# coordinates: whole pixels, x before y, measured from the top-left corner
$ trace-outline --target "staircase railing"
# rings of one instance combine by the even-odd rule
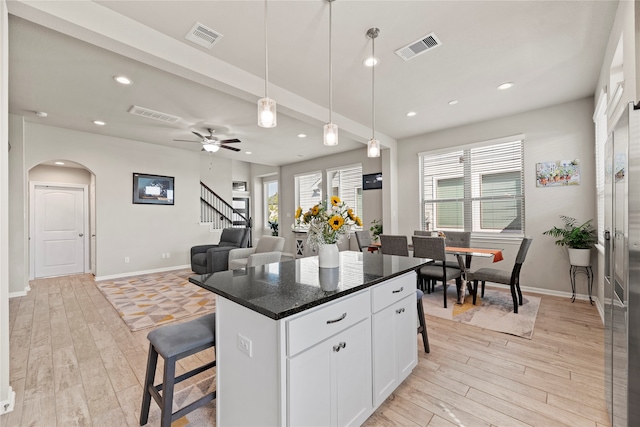
[[[211,223],[213,228],[219,229],[231,227],[248,228],[252,228],[251,218],[244,215],[233,207],[202,182],[200,182],[201,186],[201,222]]]

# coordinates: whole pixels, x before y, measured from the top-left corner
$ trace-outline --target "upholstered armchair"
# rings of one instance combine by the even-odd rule
[[[266,236],[262,236],[254,248],[233,249],[229,253],[229,269],[232,270],[277,262],[280,262],[280,260],[285,241],[284,237]]]
[[[236,248],[247,248],[249,241],[249,228],[227,228],[222,231],[219,244],[215,245],[202,245],[191,247],[191,267],[194,272],[198,274],[207,274],[228,269],[228,259],[229,251]]]

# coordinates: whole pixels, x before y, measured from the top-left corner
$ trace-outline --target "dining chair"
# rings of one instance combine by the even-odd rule
[[[356,240],[359,248],[361,252],[366,252],[371,244],[372,242],[370,233],[368,231],[362,230],[364,231],[355,231]]]
[[[514,266],[511,272],[490,268],[482,268],[468,274],[468,280],[473,282],[473,288],[472,292],[474,305],[476,304],[478,281],[482,283],[481,292],[481,296],[484,297],[485,285],[487,281],[495,283],[505,284],[510,286],[514,307],[514,313],[518,313],[518,306],[523,304],[522,295],[519,280],[520,272],[528,251],[533,239],[526,237],[522,241],[516,258]]]
[[[426,353],[430,353],[430,348],[429,344],[424,311],[422,298],[423,298],[424,293],[419,289],[416,290],[417,306],[417,310],[418,320],[419,324],[417,329],[417,333],[421,334],[425,351]]]
[[[456,279],[456,286],[458,293],[462,285],[462,269],[458,268],[448,267],[445,263],[446,252],[445,251],[445,239],[441,237],[419,236],[412,236],[414,257],[429,258],[439,263],[429,264],[422,267],[418,270],[419,278],[421,282],[421,288],[424,289],[425,282],[427,285],[427,292],[431,292],[430,285],[431,281],[443,281],[444,308],[447,308],[447,282],[452,279]]]
[[[414,231],[413,235],[422,236],[431,236],[431,231],[419,230],[414,230]]]
[[[469,248],[471,241],[471,232],[466,231],[462,232],[452,231],[446,231],[445,234],[445,245],[447,246],[454,247]],[[449,267],[455,268],[459,268],[458,256],[456,256],[456,260],[448,260],[444,263]],[[465,255],[465,265],[466,269],[469,269],[471,265],[472,255]]]
[[[403,235],[390,235],[380,234],[381,247],[380,249],[382,254],[404,256],[409,256],[407,237]]]

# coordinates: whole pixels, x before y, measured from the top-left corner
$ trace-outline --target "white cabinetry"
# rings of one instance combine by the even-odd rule
[[[416,331],[417,327],[415,285],[410,281],[411,277],[403,276],[372,289],[372,306],[373,382],[373,389],[374,407],[379,406],[399,385],[411,372],[417,363],[417,352]]]

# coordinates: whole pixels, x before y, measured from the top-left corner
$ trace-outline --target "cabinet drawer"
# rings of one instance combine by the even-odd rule
[[[372,312],[375,313],[392,304],[410,295],[415,294],[416,288],[416,276],[414,272],[412,272],[389,280],[373,288],[371,292],[372,298]]]
[[[287,321],[287,350],[289,357],[322,341],[329,337],[370,316],[370,294],[368,290],[349,297],[341,299],[334,303],[328,303],[309,313],[305,313],[294,319]]]

